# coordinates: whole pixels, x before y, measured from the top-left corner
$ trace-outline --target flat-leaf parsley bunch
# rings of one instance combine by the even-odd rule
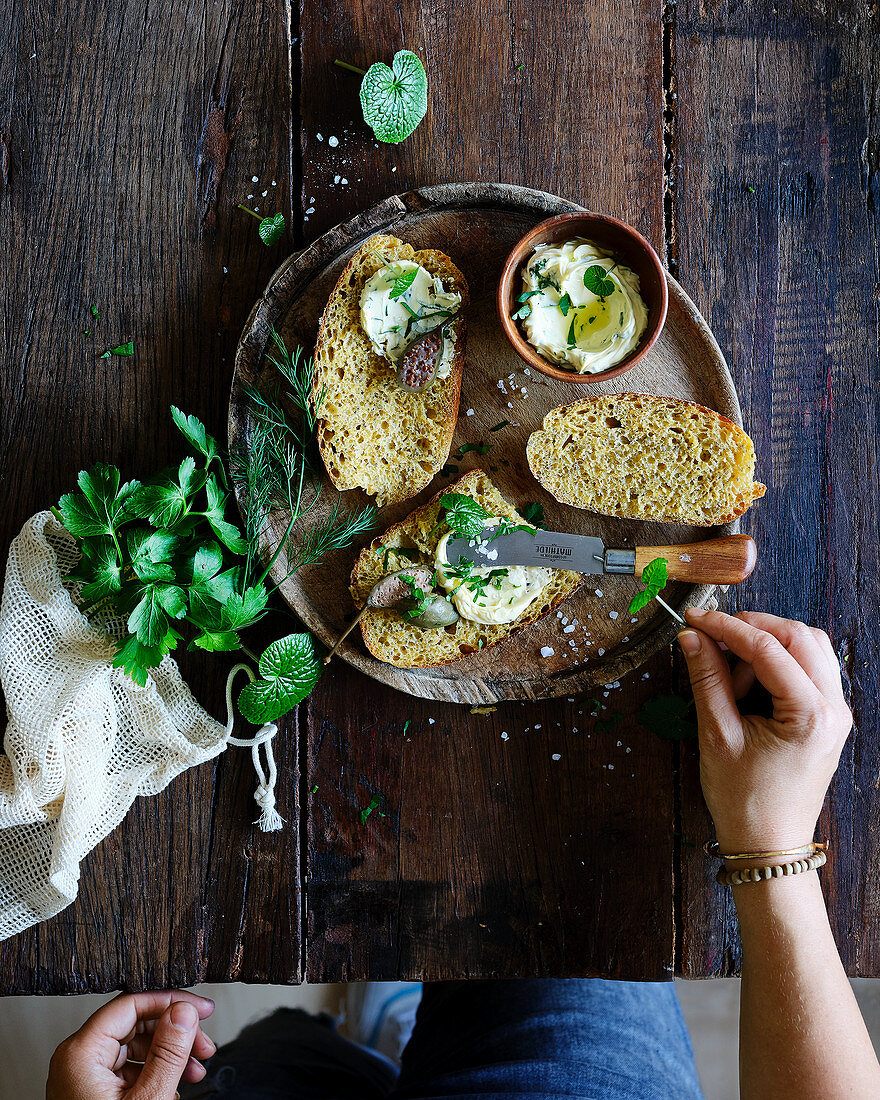
[[[273,722],[307,696],[318,681],[321,666],[310,633],[295,633],[271,643],[259,659],[247,649],[240,635],[265,616],[275,587],[268,575],[283,550],[288,562],[287,576],[333,549],[345,547],[374,524],[375,508],[341,516],[339,499],[327,518],[295,536],[294,530],[317,502],[323,485],[312,447],[322,393],[311,403],[313,365],[298,352],[290,356],[282,340],[273,332],[277,356],[271,358],[286,385],[268,393],[245,387],[253,428],[248,447],[224,459],[217,443],[199,420],[172,406],[172,418],[195,454],[143,481],[125,481],[117,467],[101,463],[78,475],[78,490],[64,495],[52,513],[79,543],[80,561],[67,579],[78,584],[81,610],[107,624],[116,647],[113,663],[143,687],[151,670],[188,637],[188,648],[217,652],[242,651],[258,665],[259,674],[239,695],[239,710],[254,724]],[[272,558],[264,564],[259,554],[271,511],[282,508],[289,514],[289,524]],[[240,483],[246,503],[244,532],[229,517],[230,479]]]

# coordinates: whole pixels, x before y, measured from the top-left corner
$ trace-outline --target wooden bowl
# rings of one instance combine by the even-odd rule
[[[580,385],[587,385],[616,377],[631,369],[646,355],[659,336],[667,315],[668,291],[665,271],[655,250],[639,232],[620,220],[607,215],[574,212],[561,214],[539,223],[518,242],[507,258],[497,289],[497,309],[502,328],[515,351],[529,366],[554,379]],[[560,244],[577,237],[583,238],[604,249],[633,270],[639,279],[640,293],[648,310],[648,324],[636,349],[620,363],[600,372],[582,374],[549,361],[535,350],[511,316],[517,307],[515,299],[521,291],[521,271],[535,247],[542,244]]]

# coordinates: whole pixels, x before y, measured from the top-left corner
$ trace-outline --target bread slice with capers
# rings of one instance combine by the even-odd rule
[[[708,526],[728,523],[744,513],[755,499],[763,495],[767,487],[754,480],[755,452],[751,438],[729,419],[703,406],[670,398],[634,393],[590,397],[554,409],[543,419],[543,428],[529,436],[526,455],[533,475],[558,501],[607,516]]]
[[[366,648],[380,660],[399,667],[412,668],[446,664],[499,644],[551,612],[581,586],[582,578],[577,572],[555,570],[538,598],[512,623],[487,625],[460,618],[451,626],[435,630],[412,627],[397,611],[381,609],[367,611],[360,623]],[[373,585],[385,575],[418,564],[433,565],[438,542],[449,529],[443,521],[441,497],[448,493],[461,493],[478,502],[489,516],[506,518],[514,523],[524,523],[523,518],[502,496],[486,474],[479,470],[473,470],[437,494],[362,550],[353,568],[350,587],[356,606],[362,608]]]
[[[334,486],[341,490],[359,487],[375,497],[379,507],[409,499],[427,486],[448,457],[457,416],[465,353],[466,317],[469,295],[466,279],[446,254],[435,250],[415,251],[412,246],[390,235],[374,235],[351,258],[339,278],[321,317],[316,347],[312,399],[318,415],[317,436],[321,456]],[[399,386],[395,369],[387,359],[376,352],[362,325],[360,311],[361,296],[367,281],[383,267],[402,260],[413,261],[441,280],[445,290],[461,295],[461,309],[445,330],[453,348],[448,376],[434,379],[422,392],[408,392]]]

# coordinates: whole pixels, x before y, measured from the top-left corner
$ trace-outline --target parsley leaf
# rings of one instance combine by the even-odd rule
[[[81,544],[81,560],[76,570],[68,575],[68,579],[82,582],[81,599],[87,603],[98,601],[122,589],[122,570],[116,545],[111,538],[104,536],[84,539]]]
[[[572,302],[568,293],[560,297],[558,304],[563,316],[567,317],[568,313],[572,306]]]
[[[202,513],[220,542],[235,554],[243,554],[247,552],[248,544],[237,527],[225,518],[225,512],[228,494],[220,488],[215,475],[211,473],[205,485],[208,501],[208,508]]]
[[[142,486],[131,501],[130,509],[137,518],[147,519],[155,526],[163,528],[173,527],[180,522],[186,512],[189,498],[205,485],[207,474],[203,471],[197,471],[195,459],[189,456],[181,462],[177,474],[177,483],[171,482]]]
[[[304,699],[312,690],[320,677],[322,666],[315,651],[314,640],[309,633],[296,633],[273,642],[260,657],[259,666],[260,677],[245,687],[239,697],[239,711],[250,722],[259,725],[275,721]]]
[[[146,686],[149,668],[157,667],[167,652],[175,647],[179,635],[173,636],[154,646],[145,646],[134,636],[129,636],[121,646],[113,659],[113,667],[122,669],[136,683],[142,687]]]
[[[216,440],[208,433],[203,423],[194,416],[185,414],[178,408],[172,405],[171,412],[175,424],[193,448],[205,457],[210,462],[218,456]]]
[[[213,604],[225,605],[236,594],[238,574],[237,569],[231,569],[221,572],[223,561],[223,552],[217,543],[210,542],[197,549],[191,561],[191,579],[189,594],[192,615],[200,625],[211,625],[215,620],[216,609]]]
[[[373,63],[364,75],[360,89],[360,100],[365,121],[373,130],[378,140],[387,143],[399,143],[409,136],[423,119],[427,110],[427,78],[423,64],[417,55],[406,49],[395,54],[390,68],[382,62]]]
[[[76,538],[106,535],[113,535],[116,527],[130,515],[133,499],[141,488],[140,483],[136,481],[128,482],[120,486],[120,471],[114,466],[98,463],[88,471],[79,471],[78,482],[81,491],[66,494],[59,500],[58,509],[64,527]]]
[[[615,284],[604,267],[598,264],[591,266],[585,270],[583,278],[584,286],[602,300],[614,292]]]
[[[474,538],[481,533],[486,523],[491,517],[479,503],[466,495],[459,493],[447,493],[442,496],[440,500],[441,507],[445,509],[445,520],[456,536]]]

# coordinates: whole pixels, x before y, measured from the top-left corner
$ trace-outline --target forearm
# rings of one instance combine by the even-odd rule
[[[743,945],[740,1038],[741,1095],[744,1100],[831,1100],[880,1096],[880,1067],[834,943],[816,871],[733,887]]]

